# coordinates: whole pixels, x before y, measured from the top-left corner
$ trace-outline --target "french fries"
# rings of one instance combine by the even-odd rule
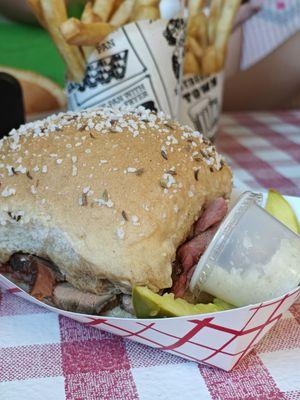
[[[106,22],[110,19],[109,18],[113,11],[114,7],[114,0],[95,0],[93,7],[93,12],[99,17],[102,22]]]
[[[210,16],[208,20],[207,29],[207,40],[209,45],[213,45],[215,41],[216,31],[217,21],[218,21],[216,17],[212,17]]]
[[[93,5],[91,1],[88,1],[85,5],[84,9],[81,16],[81,21],[85,23],[89,23],[100,22],[100,17],[96,14],[95,14],[93,9]],[[94,50],[94,46],[82,46],[82,51],[84,55],[86,61],[88,60],[90,55],[93,51]]]
[[[127,23],[131,18],[132,12],[135,4],[135,0],[124,0],[119,7],[115,12],[110,20],[111,24],[117,27],[119,27]]]
[[[101,17],[94,11],[93,6],[91,1],[88,1],[85,5],[84,9],[81,16],[81,21],[85,23],[91,23],[98,22],[102,21]]]
[[[112,16],[120,6],[124,0],[110,0],[113,1],[113,7]]]
[[[188,3],[188,11],[189,17],[192,17],[199,14],[201,12],[204,5],[204,0],[189,0]]]
[[[218,21],[216,32],[216,36],[215,43],[216,49],[222,52],[226,52],[225,51],[229,36],[231,32],[231,28],[233,24],[234,18],[240,5],[240,0],[226,0],[226,6],[223,6],[222,12]]]
[[[195,61],[196,60],[201,74],[205,76],[212,74],[222,69],[224,65],[227,45],[236,13],[242,0],[211,0],[210,5],[209,12],[204,12],[205,1],[201,0],[188,0],[189,15],[186,45],[186,59],[184,69],[185,73],[190,70],[196,70]],[[191,67],[187,66],[188,62],[191,62]],[[191,57],[191,52],[194,57]]]
[[[159,9],[159,4],[160,0],[135,0],[135,2],[133,10],[131,19],[133,20],[135,19],[135,15],[138,9],[138,8],[143,7],[155,7],[158,11]]]
[[[199,64],[201,65],[203,56],[203,49],[194,37],[188,37],[187,40],[186,46],[187,50],[192,52],[196,58]]]
[[[107,36],[107,35],[115,30],[113,26],[105,22],[85,23],[75,18],[71,18],[66,21],[60,25],[60,30],[65,40],[68,44],[80,46],[91,46],[96,45]]]
[[[134,12],[134,19],[135,21],[142,20],[152,20],[159,19],[160,14],[158,8],[154,6],[139,6]]]
[[[204,76],[206,76],[218,71],[218,64],[217,51],[215,47],[214,46],[210,46],[205,49],[203,53],[202,66],[202,72]]]
[[[184,58],[184,63],[183,70],[184,74],[199,74],[201,70],[197,60],[195,56],[191,51],[187,51]]]
[[[49,33],[68,68],[68,76],[73,80],[78,82],[82,80],[86,62],[98,43],[115,30],[127,23],[143,20],[155,20],[160,18],[159,4],[161,0],[90,0],[86,3],[80,19],[68,18],[64,0],[26,0],[41,24]],[[233,22],[241,0],[211,0],[208,9],[206,0],[187,0],[186,4],[188,8],[189,16],[187,30],[185,57],[183,69],[185,74],[194,74],[209,75],[222,69],[224,65],[227,45]]]
[[[81,81],[84,75],[85,65],[83,57],[79,49],[76,47],[71,46],[65,42],[60,31],[60,25],[67,20],[67,13],[65,5],[64,0],[40,0],[41,8],[45,21],[46,27],[52,38],[58,50],[65,62],[68,67],[70,77],[75,81]]]
[[[196,14],[190,18],[189,17],[188,28],[188,36],[196,37],[198,33],[199,30],[206,32],[207,18],[202,11],[201,13]]]
[[[159,2],[161,1],[158,0],[135,0],[136,7],[143,6],[154,6],[158,7],[159,6]]]
[[[211,3],[210,7],[210,11],[208,19],[208,24],[207,28],[208,40],[209,45],[213,45],[215,41],[216,33],[216,29],[218,21],[219,18],[222,10],[223,2],[226,0],[212,0]]]
[[[41,5],[40,0],[27,0],[27,4],[30,6],[34,13],[38,21],[42,27],[46,29],[46,21],[45,21]]]
[[[225,2],[227,1],[225,0],[211,0],[210,10],[209,17],[210,18],[216,18],[218,19],[221,13],[224,1]]]

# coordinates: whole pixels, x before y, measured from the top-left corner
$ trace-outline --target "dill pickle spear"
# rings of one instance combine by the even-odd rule
[[[289,203],[280,193],[273,189],[269,189],[268,196],[265,209],[276,218],[296,233],[300,233],[300,226],[295,213]]]
[[[133,306],[137,317],[140,318],[163,317],[172,317],[215,312],[222,311],[233,308],[233,306],[219,300],[215,303],[203,304],[191,304],[180,298],[175,299],[173,293],[167,293],[162,296],[155,293],[146,287],[138,287],[138,286],[133,289],[132,295],[133,299]]]

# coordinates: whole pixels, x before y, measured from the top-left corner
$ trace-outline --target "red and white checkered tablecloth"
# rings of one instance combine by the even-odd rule
[[[70,399],[74,400],[131,399],[151,400],[155,399],[188,400],[202,399],[253,400],[295,400],[300,399],[300,303],[295,303],[249,356],[244,359],[231,373],[190,362],[175,356],[131,342],[55,314],[2,291],[0,295],[0,400],[55,400]],[[273,187],[287,194],[300,196],[300,111],[271,114],[254,113],[225,115],[217,142],[218,147],[227,155],[238,179],[252,188]]]
[[[217,142],[218,149],[227,156],[227,158],[233,169],[236,178],[253,189],[270,188],[276,189],[287,195],[300,196],[300,111],[288,111],[290,112],[264,113],[241,113],[227,114],[223,116],[221,127],[218,137]]]

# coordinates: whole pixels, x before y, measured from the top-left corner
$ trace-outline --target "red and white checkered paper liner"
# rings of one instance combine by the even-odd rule
[[[300,296],[300,287],[276,299],[259,304],[217,313],[196,315],[173,318],[143,319],[119,318],[87,315],[64,311],[47,305],[37,300],[19,288],[0,274],[0,285],[9,292],[17,295],[24,299],[82,323],[120,336],[176,355],[192,361],[204,363],[211,366],[216,366],[227,371],[233,369],[244,356],[250,352],[253,348]]]

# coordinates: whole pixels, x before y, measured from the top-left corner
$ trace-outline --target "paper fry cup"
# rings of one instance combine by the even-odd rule
[[[202,19],[194,21],[195,14],[189,15],[191,9],[185,6],[186,2],[182,0],[159,0],[161,19],[153,21],[140,21],[128,24],[115,31],[99,44],[88,60],[85,76],[82,83],[78,84],[71,82],[67,83],[68,109],[74,111],[96,106],[121,107],[128,106],[135,108],[141,106],[156,111],[163,111],[180,122],[194,127],[209,139],[213,140],[217,133],[222,106],[224,73],[222,70],[206,76],[198,75],[184,75],[184,47],[187,42],[187,51],[194,53],[194,49],[189,48],[187,35],[192,23],[198,23],[199,28],[209,29],[201,24],[209,23],[211,7],[204,7],[199,15]],[[197,43],[199,38],[192,37]],[[209,43],[211,47],[215,49],[213,43]],[[198,43],[200,50],[203,45]]]
[[[177,112],[180,101],[178,90],[178,79],[181,65],[178,61],[180,36],[184,33],[184,21],[180,18],[170,20],[142,21],[128,24],[109,35],[106,40],[100,43],[90,57],[86,69],[86,74],[82,83],[78,84],[70,82],[67,86],[68,106],[69,110],[79,110],[94,106],[121,107],[137,107],[141,106],[156,111],[163,111],[174,118],[178,117]]]
[[[181,102],[179,118],[180,122],[193,126],[208,138],[213,140],[217,133],[222,106],[223,92],[223,70],[221,72],[205,77],[194,75],[187,75],[183,77],[181,93]]]
[[[206,77],[187,75],[183,77],[179,88],[179,78],[181,74],[184,36],[184,19],[161,20],[154,21],[144,21],[128,24],[109,35],[106,40],[100,43],[90,57],[86,69],[86,73],[82,83],[69,82],[67,86],[68,104],[69,110],[80,110],[95,106],[110,107],[131,107],[135,108],[141,106],[156,111],[162,111],[183,123],[193,126],[209,138],[213,138],[217,131],[222,102],[223,72]]]

